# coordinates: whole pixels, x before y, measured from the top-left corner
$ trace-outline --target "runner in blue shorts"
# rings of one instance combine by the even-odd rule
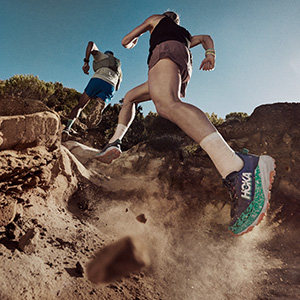
[[[105,107],[111,100],[114,95],[114,92],[118,90],[122,79],[121,65],[120,60],[114,57],[114,53],[111,51],[106,51],[103,53],[99,50],[94,42],[90,41],[87,46],[84,61],[84,65],[82,68],[83,72],[88,75],[90,67],[89,62],[90,55],[92,54],[93,58],[93,69],[95,73],[89,82],[80,98],[78,103],[72,110],[66,126],[63,131],[63,140],[66,140],[70,133],[71,127],[79,116],[81,112],[90,101],[92,99],[96,100],[93,108],[87,119],[87,124],[88,128],[96,127],[101,121],[102,117],[102,113]]]

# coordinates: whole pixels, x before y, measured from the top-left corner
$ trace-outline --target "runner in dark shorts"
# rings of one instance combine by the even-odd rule
[[[121,155],[120,143],[134,117],[134,103],[138,103],[152,99],[159,115],[173,122],[177,125],[206,151],[212,160],[216,168],[222,177],[232,199],[231,219],[229,229],[234,235],[241,235],[250,231],[260,222],[269,206],[268,200],[270,196],[269,191],[271,187],[275,173],[274,168],[274,160],[268,155],[257,156],[246,153],[241,154],[233,151],[225,141],[203,111],[193,105],[181,101],[180,94],[184,96],[186,87],[191,75],[191,57],[189,53],[189,49],[201,44],[205,50],[205,57],[199,68],[206,71],[213,70],[215,65],[215,56],[214,43],[210,36],[206,35],[191,36],[189,32],[183,27],[179,26],[179,16],[173,12],[167,12],[162,15],[152,15],[123,38],[122,45],[126,48],[131,49],[136,45],[139,37],[145,32],[150,31],[150,45],[148,61],[149,69],[147,82],[129,91],[125,96],[122,109],[119,115],[118,125],[114,135],[97,157],[100,161],[108,163]]]
[[[192,55],[188,48],[178,41],[171,40],[167,41],[161,43],[156,46],[153,52],[148,65],[150,71],[159,60],[166,58],[168,58],[178,65],[180,71],[181,79],[181,86],[180,91],[181,97],[185,97],[185,91],[186,89],[192,74]]]

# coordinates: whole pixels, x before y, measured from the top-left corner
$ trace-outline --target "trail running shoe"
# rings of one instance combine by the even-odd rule
[[[258,156],[249,154],[245,151],[241,153],[236,154],[244,160],[244,167],[238,172],[234,172],[228,175],[223,181],[224,185],[228,188],[229,193],[232,200],[231,219],[230,226],[227,228],[235,235],[241,235],[250,231],[257,225],[260,223],[269,207],[270,192],[275,175],[275,160],[271,157],[267,155]]]
[[[117,140],[113,142],[108,144],[102,149],[100,153],[96,155],[96,159],[104,163],[109,164],[115,159],[117,159],[121,154],[122,153],[121,148],[121,142],[118,138]]]
[[[70,135],[70,132],[68,130],[64,129],[62,132],[62,141],[65,142],[67,141]]]

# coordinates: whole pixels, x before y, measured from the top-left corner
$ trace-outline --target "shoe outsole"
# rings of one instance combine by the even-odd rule
[[[251,225],[243,231],[237,234],[229,230],[234,236],[240,236],[245,234],[253,230],[255,226],[259,225],[264,218],[270,206],[270,205],[269,201],[271,197],[271,193],[272,185],[273,185],[276,174],[275,168],[276,168],[275,160],[271,157],[266,155],[260,156],[259,167],[262,169],[268,174],[265,178],[262,178],[263,186],[267,186],[269,188],[266,190],[264,190],[264,195],[266,200],[262,209],[260,213]],[[268,182],[265,181],[267,180]]]
[[[112,148],[108,150],[104,153],[105,154],[95,156],[97,157],[95,158],[103,163],[108,164],[109,164],[114,160],[120,157],[121,153],[121,151],[117,148]]]

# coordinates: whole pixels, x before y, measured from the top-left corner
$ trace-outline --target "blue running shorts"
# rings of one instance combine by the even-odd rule
[[[114,95],[115,90],[114,86],[103,80],[99,78],[91,78],[89,82],[84,91],[89,97],[94,99],[99,98],[101,98],[106,104],[110,103],[111,100]]]

